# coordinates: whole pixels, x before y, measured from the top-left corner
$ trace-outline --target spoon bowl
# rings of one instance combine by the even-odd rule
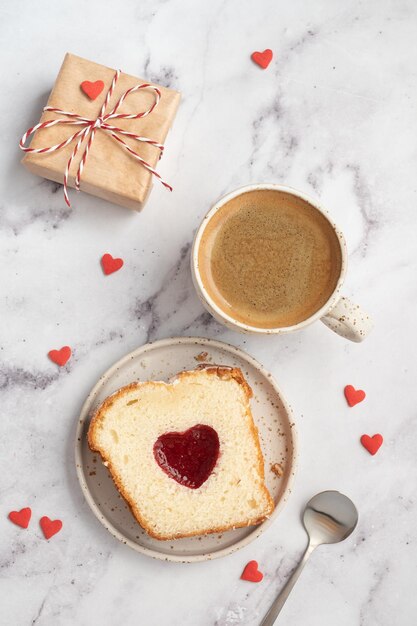
[[[344,540],[352,533],[356,526],[358,521],[358,512],[352,501],[346,496],[337,491],[325,491],[314,496],[306,505],[303,517],[304,526],[310,538],[310,544],[315,547],[322,544],[328,544],[337,543]]]

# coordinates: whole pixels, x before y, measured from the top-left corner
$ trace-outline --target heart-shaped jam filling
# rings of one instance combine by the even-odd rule
[[[219,454],[219,440],[217,432],[211,427],[207,425],[198,424],[183,432],[169,432],[160,436],[155,443],[153,448],[155,459],[163,471],[180,484],[193,489],[197,489],[208,479],[216,464]]]

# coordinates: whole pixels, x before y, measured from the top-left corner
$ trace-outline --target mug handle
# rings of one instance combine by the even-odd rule
[[[362,342],[367,336],[373,328],[373,323],[369,316],[357,305],[345,297],[341,297],[331,309],[320,319],[324,324],[339,335],[354,342]]]

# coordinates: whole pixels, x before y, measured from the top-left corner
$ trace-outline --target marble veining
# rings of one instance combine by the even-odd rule
[[[40,371],[36,372],[26,370],[20,367],[8,367],[3,365],[0,371],[0,390],[10,390],[18,388],[28,388],[44,390],[51,384],[58,379],[60,373],[52,374],[46,374]]]
[[[0,27],[4,65],[1,108],[0,235],[0,506],[0,623],[22,626],[142,625],[147,626],[256,626],[305,548],[306,540],[299,514],[310,496],[323,489],[336,488],[353,498],[361,514],[358,529],[345,543],[316,550],[277,623],[294,626],[414,626],[417,620],[415,455],[416,305],[416,189],[417,7],[413,0],[280,1],[214,0],[205,3],[188,0],[126,0],[116,8],[108,2],[72,0],[27,2],[16,0],[0,6]],[[273,373],[293,409],[300,440],[299,466],[293,494],[273,525],[256,542],[222,560],[189,565],[155,562],[118,543],[94,518],[78,487],[73,458],[75,425],[83,401],[101,374],[115,361],[144,342],[174,335],[199,335],[223,340],[245,349]],[[194,290],[189,267],[191,240],[204,214],[219,197],[237,187],[259,182],[272,182],[290,185],[318,199],[345,234],[350,258],[344,292],[372,315],[376,327],[365,343],[353,346],[318,323],[293,335],[257,337],[238,334],[221,326],[204,310]],[[20,167],[19,137],[39,119],[64,54],[68,51],[182,91],[183,101],[158,169],[174,187],[172,195],[155,182],[149,203],[139,215],[71,190],[72,208],[65,206],[60,185],[34,177]],[[63,519],[63,530],[46,543],[38,525],[42,515]],[[124,258],[123,270],[105,278],[98,262],[105,251]],[[27,531],[8,522],[8,511],[31,505],[33,518]],[[239,580],[244,564],[255,558],[265,576],[257,586]],[[361,434],[382,433],[385,443],[374,458],[358,444]],[[59,370],[46,356],[49,349],[71,344],[74,356]],[[346,383],[366,390],[367,400],[350,410],[342,394]],[[250,62],[250,52],[270,47],[275,57],[265,72]]]

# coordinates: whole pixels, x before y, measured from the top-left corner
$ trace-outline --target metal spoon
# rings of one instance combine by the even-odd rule
[[[314,496],[307,504],[304,511],[303,522],[309,538],[308,546],[300,562],[266,614],[260,626],[273,626],[277,617],[296,582],[307,560],[315,548],[322,544],[328,544],[341,542],[351,534],[357,525],[358,517],[357,509],[351,500],[346,496],[337,491],[325,491]]]

